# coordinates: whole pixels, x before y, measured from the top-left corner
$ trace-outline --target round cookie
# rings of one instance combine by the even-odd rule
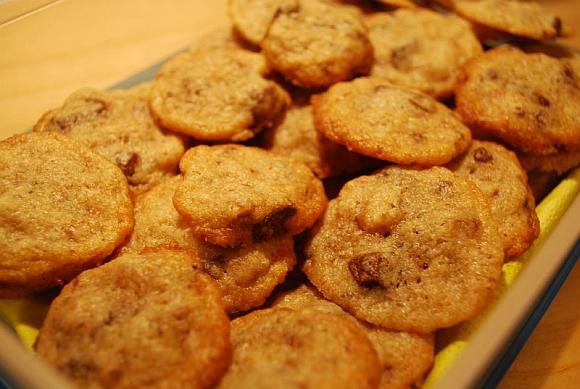
[[[471,142],[470,130],[447,107],[428,96],[415,91],[394,86],[386,80],[375,78],[360,78],[352,81],[335,84],[326,93],[312,97],[315,127],[334,142],[345,145],[350,150],[372,157],[401,164],[436,165],[445,163],[466,150]]]
[[[257,311],[233,321],[231,335],[233,351],[232,363],[217,388],[256,388],[260,387],[311,388],[376,388],[379,382],[380,366],[376,353],[367,337],[358,326],[341,317],[320,312],[301,312],[282,308]]]
[[[492,300],[500,277],[503,260],[502,243],[485,197],[474,184],[442,167],[419,170],[397,167],[388,167],[371,176],[359,177],[346,184],[336,199],[331,201],[311,240],[306,247],[306,260],[303,269],[311,281],[323,295],[363,320],[387,328],[403,331],[424,333],[451,326],[474,317]]]
[[[376,13],[366,19],[369,30],[369,37],[374,48],[375,60],[370,76],[384,78],[396,85],[418,90],[439,99],[445,99],[451,97],[454,91],[460,66],[482,51],[481,45],[467,22],[454,15],[446,15],[423,9],[400,9],[392,13]]]
[[[206,388],[215,384],[226,370],[230,359],[229,320],[224,310],[219,289],[209,276],[196,269],[197,261],[185,251],[159,250],[144,253],[124,255],[97,269],[86,271],[66,286],[51,305],[34,348],[40,357],[54,366],[78,387],[104,388],[171,387]]]
[[[491,50],[471,60],[462,70],[456,93],[457,110],[465,122],[481,131],[499,138],[521,151],[538,154],[554,154],[565,151],[580,151],[580,76],[569,63],[541,54],[527,54],[513,47],[503,46]]]
[[[500,234],[503,240],[503,246],[506,259],[517,257],[526,251],[539,234],[539,221],[535,211],[535,201],[526,176],[515,154],[499,144],[485,141],[474,140],[466,154],[449,164],[448,168],[457,174],[473,181],[488,198],[492,213],[498,225]]]
[[[133,227],[133,209],[126,178],[118,167],[73,139],[57,133],[37,133],[33,132],[13,136],[0,142],[0,250],[0,298],[17,297],[64,283],[85,269],[99,264],[119,246],[131,232]]]
[[[518,153],[518,158],[524,168],[528,171],[551,172],[555,172],[559,175],[563,175],[568,171],[580,165],[580,150],[578,151],[566,152],[550,155],[543,155],[524,153]]]
[[[289,102],[289,98],[286,92],[274,82],[263,78],[268,72],[263,55],[242,50],[230,49],[215,49],[207,51],[183,53],[169,60],[160,70],[154,83],[150,104],[153,114],[163,127],[206,141],[242,141],[252,138],[255,134],[272,125],[283,115]]]
[[[59,132],[81,141],[92,150],[104,156],[121,168],[127,178],[132,189],[139,193],[147,190],[164,179],[174,175],[179,161],[184,152],[184,142],[180,137],[163,132],[154,122],[148,107],[148,102],[152,83],[147,83],[128,90],[101,91],[89,88],[82,89],[69,96],[61,107],[49,111],[43,115],[34,127],[34,131],[46,131]]]
[[[531,1],[507,0],[452,0],[454,11],[469,21],[491,28],[518,36],[532,39],[541,40],[563,35],[563,31],[562,20],[556,15],[535,2]]]
[[[299,8],[299,0],[231,0],[229,3],[229,15],[233,25],[237,32],[247,41],[255,46],[259,46],[266,36],[273,21],[282,13],[296,12]]]
[[[136,199],[135,206],[135,228],[127,245],[122,249],[121,253],[140,252],[146,248],[161,247],[169,247],[189,250],[197,254],[205,271],[216,281],[222,292],[226,311],[231,313],[248,310],[262,304],[277,285],[283,282],[287,274],[296,264],[292,237],[285,236],[277,237],[267,241],[252,244],[243,248],[227,249],[207,244],[192,235],[190,227],[174,208],[172,198],[182,178],[177,176],[162,183]]]
[[[360,14],[349,7],[335,7],[319,1],[299,1],[299,10],[288,12],[280,12],[271,24],[267,34],[261,43],[261,47],[268,63],[268,67],[280,73],[293,84],[302,87],[324,87],[360,74],[367,74],[372,64],[373,52],[368,36],[368,30]]]
[[[305,165],[257,148],[235,145],[206,146],[202,145],[188,150],[180,162],[180,168],[184,175],[184,180],[178,187],[173,200],[176,209],[191,225],[193,233],[216,245],[229,247],[263,241],[282,235],[296,235],[312,225],[323,211],[327,201],[322,184]]]
[[[361,155],[349,151],[343,146],[330,141],[315,129],[312,114],[312,108],[309,104],[305,106],[294,106],[287,113],[283,121],[279,125],[268,130],[265,134],[264,147],[275,154],[289,157],[306,165],[321,179],[355,172],[374,165],[372,160]]]
[[[338,315],[346,318],[354,322],[364,331],[376,350],[382,369],[381,379],[379,387],[383,389],[392,388],[399,388],[420,387],[424,376],[433,363],[434,353],[434,334],[415,334],[388,330],[360,321],[332,302],[325,299],[312,286],[302,285],[295,289],[283,294],[277,298],[273,304],[274,308],[287,308],[300,311],[319,311]]]

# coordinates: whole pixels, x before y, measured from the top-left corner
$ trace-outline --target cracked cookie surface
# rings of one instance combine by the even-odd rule
[[[419,170],[396,167],[387,167],[373,175],[360,177],[347,183],[337,198],[331,201],[323,219],[315,227],[311,241],[306,245],[306,261],[303,268],[309,279],[323,295],[361,319],[386,328],[414,332],[428,332],[453,325],[476,316],[492,298],[501,274],[503,251],[496,225],[484,196],[474,184],[441,167]]]

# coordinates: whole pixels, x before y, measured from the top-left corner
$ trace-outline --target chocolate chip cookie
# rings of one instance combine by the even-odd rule
[[[157,250],[139,254],[124,255],[99,268],[87,271],[68,284],[52,303],[34,348],[40,357],[54,366],[77,386],[94,388],[177,387],[206,388],[215,385],[226,369],[230,358],[229,320],[224,310],[219,289],[211,278],[196,268],[200,264],[185,251]]]
[[[127,245],[122,249],[122,253],[133,252],[140,252],[146,248],[167,247],[183,249],[193,252],[199,257],[203,270],[215,279],[222,292],[226,312],[236,312],[248,310],[262,304],[276,286],[285,280],[286,275],[296,263],[292,238],[287,236],[277,237],[267,241],[256,243],[240,248],[229,249],[207,244],[201,239],[194,237],[188,224],[178,213],[173,206],[172,198],[182,178],[177,176],[159,185],[135,200],[135,228]]]
[[[336,315],[313,311],[303,312],[280,308],[253,312],[232,322],[232,331],[231,335],[233,351],[232,363],[219,384],[219,388],[291,387],[366,388],[377,388],[380,376],[380,365],[374,348],[362,330],[355,324],[346,319]]]
[[[54,286],[61,285],[86,269],[102,263],[127,237],[133,229],[133,209],[126,178],[118,167],[103,157],[95,153],[79,142],[60,133],[44,132],[33,132],[13,136],[0,142],[0,250],[0,298],[17,297]]]
[[[451,97],[454,91],[460,66],[482,51],[481,45],[467,22],[457,16],[440,14],[426,9],[400,9],[392,13],[376,13],[367,18],[369,29],[369,36],[374,48],[375,60],[371,73],[372,76],[384,78],[397,85],[415,89],[439,99],[445,99]]]
[[[272,306],[276,308],[287,308],[300,311],[308,311],[312,310],[334,314],[347,318],[357,324],[365,333],[375,348],[382,367],[382,373],[379,388],[408,388],[414,386],[419,387],[425,374],[432,364],[434,356],[434,334],[415,334],[403,332],[391,331],[360,321],[332,302],[327,300],[313,287],[309,285],[302,285],[295,289],[285,293],[278,297]]]
[[[101,91],[89,88],[82,89],[69,96],[61,107],[51,110],[44,114],[34,127],[34,131],[48,131],[61,133],[81,141],[91,149],[118,165],[126,176],[132,189],[138,193],[143,192],[165,179],[175,174],[178,163],[185,150],[183,139],[176,135],[165,132],[156,125],[147,106],[152,84],[146,83],[128,90]]]
[[[317,129],[334,142],[344,145],[351,150],[372,157],[401,164],[436,165],[445,163],[466,150],[471,142],[471,132],[448,108],[431,97],[416,91],[394,86],[389,81],[376,78],[360,78],[352,81],[335,84],[326,93],[313,97],[314,122]]]
[[[545,155],[580,150],[580,76],[569,63],[540,53],[534,54],[527,54],[513,47],[503,46],[491,50],[475,58],[464,67],[458,85],[456,96],[457,111],[468,125],[476,127],[480,131],[497,137],[523,152]]]
[[[290,102],[287,93],[273,81],[264,78],[268,73],[265,61],[261,54],[235,49],[215,49],[209,51],[191,52],[180,54],[170,60],[162,67],[155,80],[150,103],[153,114],[163,127],[188,135],[198,140],[209,141],[243,141],[252,138],[255,134],[272,125],[281,118]]]
[[[499,231],[503,241],[504,252],[507,259],[517,257],[526,251],[539,234],[539,221],[535,211],[535,202],[525,172],[522,168],[515,154],[497,143],[484,141],[474,140],[466,154],[451,163],[447,166],[457,174],[473,181],[487,197],[491,206],[491,211],[499,227]]]
[[[238,145],[202,146],[189,149],[180,162],[180,167],[185,179],[178,187],[173,200],[176,209],[189,223],[194,234],[213,244],[228,247],[265,241],[278,236],[298,234],[313,224],[326,206],[326,199],[322,184],[305,165],[284,157],[278,156],[261,149]]]
[[[363,176],[346,183],[337,198],[331,201],[324,217],[314,230],[312,239],[306,247],[306,260],[303,269],[311,281],[322,294],[359,318],[382,327],[403,331],[427,333],[468,320],[478,315],[492,298],[501,275],[503,252],[501,240],[487,200],[475,184],[441,167],[420,170],[398,167],[387,167],[371,176]]]

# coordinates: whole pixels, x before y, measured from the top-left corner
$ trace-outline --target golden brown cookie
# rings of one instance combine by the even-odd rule
[[[578,151],[565,152],[549,155],[542,155],[526,153],[518,153],[518,158],[524,168],[528,171],[555,172],[559,175],[563,175],[568,171],[580,165],[580,150]]]
[[[52,303],[34,348],[40,357],[54,366],[78,387],[103,388],[171,387],[206,388],[215,384],[226,370],[230,359],[229,320],[224,310],[219,289],[211,278],[197,269],[197,260],[185,251],[157,250],[139,254],[124,255],[99,268],[86,271],[70,283]]]
[[[132,189],[139,193],[145,191],[166,178],[175,175],[178,162],[184,152],[184,142],[179,136],[163,132],[153,121],[148,106],[151,84],[147,83],[128,90],[101,91],[89,88],[82,89],[69,96],[61,107],[49,111],[43,115],[34,127],[34,131],[44,131],[59,132],[81,141],[94,151],[104,156],[119,166],[126,176]]]
[[[275,123],[285,111],[289,101],[287,93],[275,83],[263,77],[268,73],[263,55],[242,50],[230,49],[213,49],[215,50],[179,54],[164,65],[158,74],[154,84],[150,104],[153,114],[163,127],[206,141],[243,141],[251,138],[257,133]]]
[[[555,14],[534,1],[506,0],[452,0],[454,9],[458,14],[467,19],[478,24],[501,31],[507,32],[514,35],[539,40],[561,36],[563,32],[562,20]]]
[[[204,270],[215,279],[222,292],[226,311],[231,312],[244,311],[261,305],[277,285],[284,281],[286,275],[296,264],[292,237],[282,236],[266,241],[252,244],[242,248],[228,249],[210,245],[194,237],[188,224],[178,213],[173,206],[172,198],[182,178],[177,176],[159,185],[136,199],[135,208],[135,228],[127,245],[122,249],[122,253],[139,252],[148,247],[168,247],[184,249],[194,252],[200,259]]]
[[[379,388],[385,389],[390,388],[399,388],[420,387],[424,375],[432,365],[434,354],[434,334],[415,334],[388,330],[360,321],[332,302],[327,300],[313,287],[309,285],[302,285],[297,288],[283,294],[277,298],[272,307],[277,308],[287,308],[302,311],[312,310],[339,315],[356,323],[365,333],[375,348],[382,367],[382,373]]]
[[[397,167],[387,167],[371,176],[362,176],[347,183],[336,199],[331,201],[324,217],[318,224],[306,249],[306,261],[303,269],[311,281],[322,294],[359,318],[382,327],[404,331],[424,333],[451,326],[474,317],[490,302],[500,277],[503,260],[502,244],[487,201],[475,184],[441,167],[419,170]]]
[[[401,164],[436,165],[445,163],[466,150],[471,142],[471,132],[447,107],[430,97],[419,92],[394,86],[385,80],[374,78],[360,78],[352,81],[335,84],[326,93],[313,97],[314,119],[316,128],[333,141],[344,145],[351,150],[372,157]]]
[[[299,0],[229,0],[229,15],[233,25],[237,32],[247,41],[255,46],[259,46],[266,36],[271,25],[276,18],[282,13],[294,12],[299,9]]]
[[[339,81],[346,80],[361,74],[368,74],[373,61],[373,51],[368,36],[368,30],[360,14],[347,7],[335,7],[316,1],[301,1],[299,11],[281,13],[273,22],[261,45],[269,67],[280,73],[293,84],[304,87],[317,87],[328,86]]]
[[[448,167],[457,174],[473,181],[489,200],[492,213],[498,225],[500,234],[503,240],[503,246],[506,259],[514,258],[524,253],[537,237],[539,233],[539,221],[535,211],[535,203],[533,195],[528,183],[527,176],[520,164],[515,154],[497,143],[484,141],[474,140],[466,154],[450,163]]]
[[[569,63],[541,54],[527,54],[513,47],[503,46],[491,50],[473,59],[463,68],[456,92],[457,111],[468,125],[476,127],[481,131],[500,138],[520,151],[539,154],[553,154],[565,151],[580,151],[580,76]]]
[[[93,152],[79,142],[58,133],[33,133],[14,135],[0,143],[0,298],[15,297],[65,283],[85,269],[99,264],[121,244],[131,232],[133,225],[133,210],[126,178],[117,166]]]
[[[180,167],[185,179],[178,187],[173,200],[177,210],[191,225],[193,233],[216,245],[233,247],[242,244],[265,241],[277,236],[288,235],[296,235],[312,225],[323,211],[327,201],[322,184],[305,165],[257,148],[235,145],[207,146],[203,145],[188,150],[180,162]]]
[[[392,13],[377,13],[368,17],[369,36],[374,48],[375,60],[371,73],[372,76],[386,79],[396,85],[418,90],[439,99],[445,99],[451,97],[454,91],[460,66],[482,51],[481,45],[467,22],[451,14],[445,15],[428,10],[418,9],[400,9]]]
[[[261,47],[268,63],[268,67],[280,73],[293,84],[304,87],[320,87],[327,86],[339,81],[349,79],[356,75],[368,73],[372,62],[372,48],[367,35],[368,31],[359,11],[350,6],[338,6],[315,0],[270,0],[266,1],[246,0],[233,0],[230,5],[230,14],[234,25],[238,32],[250,42]]]
[[[356,172],[376,164],[373,160],[356,153],[351,152],[345,147],[331,141],[315,129],[312,114],[312,109],[310,105],[292,107],[287,113],[282,123],[275,127],[268,130],[265,134],[264,147],[275,154],[289,157],[308,166],[320,179]]]
[[[232,331],[231,336],[233,351],[232,363],[218,386],[223,389],[229,388],[376,388],[379,382],[380,367],[376,352],[367,337],[358,326],[339,316],[315,311],[303,312],[280,308],[253,312],[232,322]]]

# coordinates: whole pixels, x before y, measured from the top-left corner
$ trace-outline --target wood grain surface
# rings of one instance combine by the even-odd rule
[[[135,73],[189,45],[202,34],[218,26],[227,26],[226,0],[82,0],[44,1],[22,0],[0,1],[0,139],[30,128],[45,111],[61,104],[65,97],[78,88],[88,86],[105,88]],[[501,383],[501,388],[559,388],[580,387],[580,287],[580,267],[576,266],[545,316]],[[560,41],[580,49],[580,0],[541,0],[544,6],[558,13],[565,24],[579,32],[575,35]],[[41,10],[31,12],[46,4]]]

